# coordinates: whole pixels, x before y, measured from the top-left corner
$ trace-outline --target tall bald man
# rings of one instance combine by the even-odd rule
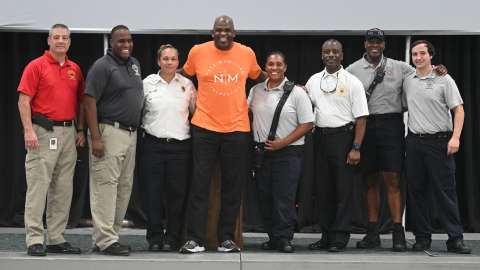
[[[247,78],[263,81],[266,77],[257,63],[255,53],[249,47],[233,41],[236,35],[233,19],[225,15],[215,19],[212,34],[213,41],[195,45],[190,51],[186,62],[183,68],[183,73],[188,76],[196,76],[198,80],[198,96],[192,122],[193,156],[194,162],[193,177],[187,211],[187,241],[180,249],[180,253],[194,253],[204,251],[207,219],[208,203],[213,166],[216,159],[220,159],[222,177],[221,182],[221,206],[218,230],[218,239],[220,243],[217,251],[224,252],[236,252],[240,250],[233,240],[236,220],[239,211],[243,186],[248,173],[247,158],[250,147],[250,128],[246,96],[245,85]]]

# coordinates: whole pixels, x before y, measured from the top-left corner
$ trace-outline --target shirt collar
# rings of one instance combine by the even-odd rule
[[[265,85],[264,90],[283,90],[283,86],[288,79],[286,76],[281,83],[277,86],[273,88],[268,89],[268,83],[269,79],[267,78],[265,82]]]
[[[379,64],[375,67],[374,65],[367,61],[366,57],[367,55],[368,54],[364,53],[362,59],[362,64],[364,68],[368,68],[370,67],[374,69],[375,69],[381,65],[381,64],[384,59],[384,55],[382,54]]]
[[[107,55],[113,58],[117,64],[122,65],[126,65],[130,63],[131,61],[131,57],[130,57],[127,59],[126,60],[119,57],[115,55],[115,54],[110,47],[107,51]]]
[[[326,69],[326,68],[322,71],[327,75],[332,75],[336,76],[334,75],[339,74],[342,72],[343,72],[344,68],[343,70],[343,65],[341,65],[339,70],[333,73],[329,73]]]
[[[426,76],[422,76],[424,77],[418,75],[416,71],[415,70],[414,77],[418,78],[422,80],[423,79],[434,79],[436,76],[436,74],[432,68],[432,71],[428,74]]]
[[[169,84],[160,76],[160,70],[159,70],[153,80],[153,83],[156,83],[161,82],[165,84]],[[177,73],[175,73],[175,75],[173,79],[171,80],[174,81],[180,82],[180,75]]]
[[[52,64],[60,64],[50,53],[47,49],[44,53],[44,55],[49,63]],[[69,66],[70,64],[70,62],[67,56],[65,56],[65,61],[63,66]]]

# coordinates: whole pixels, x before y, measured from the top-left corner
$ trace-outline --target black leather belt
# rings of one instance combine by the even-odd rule
[[[176,143],[188,141],[189,139],[184,140],[180,140],[172,138],[159,138],[155,136],[149,134],[145,132],[145,137],[147,137],[152,140],[161,143]]]
[[[103,119],[99,121],[101,123],[113,126],[117,128],[132,132],[135,132],[137,128],[132,126],[124,125],[119,122],[115,121],[112,121],[107,119]]]
[[[327,127],[319,127],[317,126],[315,130],[321,134],[322,135],[328,135],[341,133],[348,132],[352,132],[354,129],[354,124],[351,122],[343,126],[333,128]]]
[[[430,134],[416,134],[410,131],[409,130],[408,135],[411,136],[422,139],[440,139],[451,138],[452,134],[452,132],[441,132]]]
[[[53,125],[56,126],[61,126],[68,127],[73,125],[73,120],[70,120],[66,121],[52,121]]]

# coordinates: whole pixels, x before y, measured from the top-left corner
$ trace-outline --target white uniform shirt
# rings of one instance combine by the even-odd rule
[[[343,126],[351,122],[354,122],[356,118],[369,115],[368,106],[363,86],[359,79],[342,68],[340,70],[330,75],[338,78],[335,91],[328,93],[324,92],[320,87],[321,81],[325,79],[329,74],[326,70],[312,75],[306,84],[307,91],[314,106],[315,121],[315,125],[319,127],[326,127],[333,128]],[[334,89],[336,85],[328,85],[328,82],[335,82],[335,80],[323,81],[322,87]]]
[[[272,89],[266,89],[268,84],[268,80],[258,84],[251,88],[248,99],[248,103],[253,115],[253,119],[252,126],[255,142],[264,142],[267,140],[276,108],[280,100],[284,93],[283,87],[288,78],[285,78],[283,82],[278,86]],[[281,111],[276,133],[276,138],[284,138],[289,135],[301,124],[313,122],[314,118],[312,111],[312,106],[309,98],[302,88],[294,86],[285,103]],[[289,145],[304,145],[304,135],[296,141]]]
[[[169,84],[158,74],[151,74],[143,80],[145,101],[142,126],[147,133],[158,138],[171,138],[179,140],[184,140],[190,138],[190,134],[189,113],[194,111],[195,105],[196,90],[192,82],[180,74],[176,74]]]

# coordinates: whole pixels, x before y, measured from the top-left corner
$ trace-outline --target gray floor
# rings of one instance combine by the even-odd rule
[[[282,254],[274,251],[266,252],[260,249],[260,244],[266,240],[266,235],[259,233],[244,233],[245,246],[241,253],[233,254],[221,254],[211,250],[202,254],[184,255],[176,253],[152,253],[147,251],[148,246],[144,238],[145,230],[127,229],[122,230],[121,241],[132,246],[133,251],[130,257],[112,257],[91,252],[91,228],[71,229],[66,231],[66,237],[72,244],[81,248],[84,254],[79,255],[50,255],[40,258],[28,257],[25,252],[24,228],[0,228],[0,270],[29,269],[66,269],[70,270],[83,269],[134,269],[138,270],[149,269],[191,269],[193,265],[196,269],[239,269],[243,270],[270,269],[278,270],[283,269],[371,269],[404,269],[408,268],[437,270],[444,269],[480,269],[480,234],[465,234],[466,243],[474,250],[472,255],[459,255],[446,252],[445,243],[446,235],[434,235],[431,252],[413,252],[395,253],[390,251],[391,239],[390,235],[382,235],[382,248],[367,251],[354,248],[355,244],[362,236],[354,234],[346,251],[338,254],[333,254],[323,251],[313,252],[307,249],[308,244],[319,239],[320,234],[296,234],[294,241],[296,248],[296,254]],[[407,236],[410,246],[413,241],[413,236],[408,232]]]

